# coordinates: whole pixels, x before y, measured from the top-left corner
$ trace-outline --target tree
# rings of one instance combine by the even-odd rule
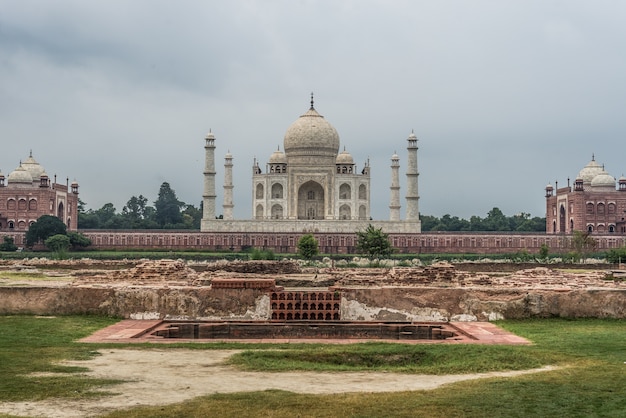
[[[506,231],[510,230],[509,223],[506,217],[499,208],[495,207],[489,211],[483,223],[484,229],[487,231]]]
[[[67,235],[61,234],[55,234],[44,240],[44,244],[49,250],[54,251],[59,259],[64,258],[66,253],[70,246],[70,239]]]
[[[540,248],[539,255],[539,259],[545,262],[548,261],[549,249],[548,245],[544,243],[543,243]]]
[[[586,232],[575,230],[572,237],[571,242],[571,246],[574,251],[576,258],[584,263],[589,254],[594,251],[597,245],[597,241]]]
[[[609,263],[616,263],[614,264],[621,263],[619,264],[626,262],[626,246],[625,246],[615,249],[611,249],[607,254],[606,258]]]
[[[14,240],[14,238],[9,236],[4,236],[3,238],[3,242],[0,246],[0,251],[4,251],[9,252],[15,251],[19,248],[15,245]]]
[[[357,249],[362,254],[366,254],[371,263],[375,259],[379,259],[389,255],[392,249],[388,235],[382,231],[382,228],[376,228],[370,224],[369,224],[365,231],[357,231]]]
[[[129,224],[131,228],[136,228],[141,227],[142,223],[145,218],[146,209],[147,205],[147,198],[141,195],[138,197],[132,196],[122,210],[122,215],[127,218]]]
[[[80,233],[71,231],[67,233],[71,247],[75,250],[79,249],[83,249],[91,245],[91,240],[84,235]]]
[[[26,233],[26,247],[32,248],[37,243],[57,234],[66,235],[66,225],[57,217],[49,215],[44,215],[31,225]]]
[[[158,197],[155,203],[156,214],[155,219],[157,223],[163,227],[170,228],[178,226],[182,223],[183,219],[181,212],[181,207],[185,204],[178,200],[174,191],[170,187],[169,183],[165,182],[161,186],[159,192]]]
[[[105,224],[114,217],[116,216],[116,210],[115,206],[111,203],[107,203],[93,213],[98,217],[100,227],[104,227]]]
[[[202,212],[201,208],[197,208],[190,204],[186,204],[182,213],[183,215],[183,222],[186,229],[200,229],[201,222],[202,216]]]
[[[302,236],[299,240],[297,245],[298,249],[298,253],[306,260],[310,260],[317,255],[319,251],[318,248],[318,242],[312,234],[307,234]]]

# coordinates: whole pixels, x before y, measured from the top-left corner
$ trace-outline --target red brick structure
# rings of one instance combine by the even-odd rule
[[[52,181],[42,166],[33,158],[32,154],[7,176],[0,172],[0,233],[14,237],[15,243],[24,243],[19,238],[38,218],[44,215],[56,216],[62,220],[70,231],[77,230],[78,212],[78,185],[75,181],[70,184],[67,178],[65,184],[56,183],[56,176]]]
[[[575,231],[583,231],[596,235],[604,234],[626,236],[626,177],[622,176],[617,182],[618,186],[616,190],[616,180],[593,158],[580,172],[574,181],[573,187],[568,183],[567,187],[556,188],[549,184],[546,188],[546,233],[551,234],[571,234]]]
[[[336,321],[340,320],[341,293],[339,291],[327,290],[315,290],[311,291],[275,291],[271,293],[271,319],[282,321],[314,320],[321,321]]]
[[[116,250],[137,249],[219,251],[233,251],[237,252],[252,248],[271,250],[277,253],[296,253],[298,241],[304,233],[216,233],[192,231],[138,230],[81,230],[92,242],[91,249]],[[511,254],[523,251],[533,254],[537,254],[544,243],[552,254],[568,252],[571,235],[559,234],[481,233],[466,233],[432,232],[430,233],[398,234],[388,234],[395,254]],[[356,234],[340,233],[313,233],[314,237],[318,240],[320,252],[326,254],[356,254]],[[596,233],[597,251],[603,251],[626,246],[626,235]],[[24,233],[13,233],[16,245],[24,245]]]

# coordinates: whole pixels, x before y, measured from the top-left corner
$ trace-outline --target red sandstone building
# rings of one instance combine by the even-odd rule
[[[51,180],[43,167],[31,155],[6,177],[0,171],[0,232],[9,235],[14,232],[23,234],[28,228],[33,223],[40,217],[44,215],[58,216],[66,225],[68,230],[77,230],[78,212],[78,186],[76,182],[61,184]]]
[[[591,161],[580,171],[574,182],[573,188],[568,183],[568,187],[554,188],[549,183],[546,189],[546,234],[571,234],[575,231],[585,231],[592,234],[626,235],[626,177],[622,176],[617,182],[617,190],[615,178],[605,171],[604,166],[597,163],[593,156]]]

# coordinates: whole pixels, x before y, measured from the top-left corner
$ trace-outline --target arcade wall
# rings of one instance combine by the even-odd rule
[[[104,250],[149,249],[228,251],[239,251],[255,248],[273,251],[277,253],[296,253],[298,240],[306,233],[312,233],[318,241],[320,252],[326,254],[358,254],[356,247],[357,239],[355,233],[318,233],[314,231],[293,233],[236,233],[153,230],[81,230],[92,242],[91,248]],[[435,254],[440,253],[462,254],[504,254],[525,251],[536,254],[544,243],[552,254],[569,252],[570,235],[495,233],[393,233],[388,236],[396,254]],[[605,251],[626,246],[626,236],[614,235],[593,235],[597,242],[597,251]],[[18,247],[24,245],[24,233],[12,234]]]

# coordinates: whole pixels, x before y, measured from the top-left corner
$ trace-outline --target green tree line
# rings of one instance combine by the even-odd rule
[[[449,231],[488,231],[511,232],[545,232],[545,218],[537,217],[533,217],[528,213],[522,213],[511,216],[506,216],[499,208],[495,207],[490,210],[485,218],[477,216],[473,216],[468,220],[447,214],[439,218],[428,215],[420,215],[421,225],[422,232]]]
[[[202,204],[198,208],[190,204],[184,203],[177,198],[175,191],[171,188],[169,183],[165,182],[160,186],[158,197],[153,206],[148,205],[148,199],[142,195],[131,197],[119,213],[112,203],[107,203],[99,209],[93,210],[85,210],[85,204],[80,200],[78,211],[78,229],[85,229],[199,229],[202,216]]]

